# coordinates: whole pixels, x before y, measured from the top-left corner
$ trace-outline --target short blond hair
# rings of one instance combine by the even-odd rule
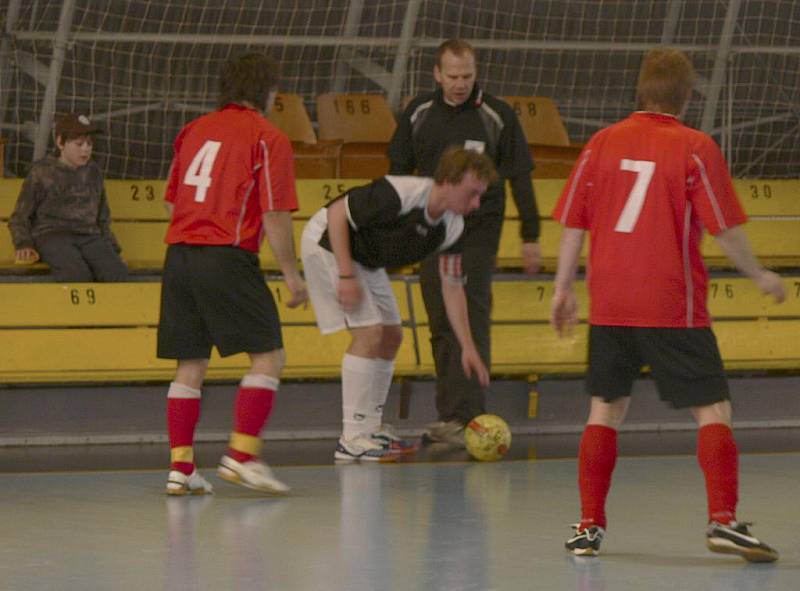
[[[441,156],[434,174],[434,181],[440,185],[445,184],[456,185],[462,181],[467,172],[472,172],[477,179],[491,184],[498,180],[498,176],[492,161],[487,155],[458,146],[451,146],[445,150]]]
[[[436,66],[441,68],[442,64],[442,58],[445,53],[449,52],[458,57],[462,57],[466,55],[470,55],[474,57],[475,53],[474,49],[471,44],[460,39],[449,39],[440,44],[437,49],[436,58]]]
[[[690,60],[684,52],[673,48],[662,47],[653,49],[646,54],[642,63],[638,79],[636,96],[638,108],[646,110],[656,105],[662,110],[676,115],[681,113],[691,94],[696,75]]]

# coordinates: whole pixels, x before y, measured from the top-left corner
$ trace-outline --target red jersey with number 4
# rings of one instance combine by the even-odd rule
[[[292,147],[288,137],[256,111],[239,105],[231,104],[195,119],[183,128],[174,142],[174,157],[170,170],[165,199],[173,204],[173,214],[166,238],[168,244],[180,243],[200,245],[232,245],[258,253],[263,236],[262,214],[273,211],[295,211],[297,206]]]
[[[700,245],[704,228],[714,235],[746,221],[746,216],[735,194],[725,161],[716,143],[706,134],[685,126],[672,115],[639,112],[595,134],[582,152],[560,197],[552,218],[569,227],[588,230],[590,243],[587,273],[591,324],[651,327],[703,327],[711,325],[706,303],[708,274],[701,256]]]

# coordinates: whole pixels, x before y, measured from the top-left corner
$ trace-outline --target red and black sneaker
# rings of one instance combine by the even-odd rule
[[[581,528],[579,524],[573,524],[574,535],[566,541],[565,548],[570,552],[577,556],[595,556],[599,554],[600,546],[605,534],[604,528],[597,526],[592,526],[585,528]]]

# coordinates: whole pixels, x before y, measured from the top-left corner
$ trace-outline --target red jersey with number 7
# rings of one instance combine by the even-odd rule
[[[553,218],[566,227],[588,229],[590,241],[587,280],[590,297],[589,322],[594,325],[657,327],[705,327],[711,325],[707,304],[708,274],[699,250],[704,228],[714,235],[746,221],[746,216],[736,196],[724,158],[715,142],[706,134],[687,127],[671,115],[636,111],[626,119],[595,134],[581,153],[553,213]]]
[[[173,212],[166,238],[168,244],[180,243],[199,245],[232,245],[258,253],[263,237],[262,214],[273,211],[295,211],[297,206],[292,146],[287,136],[255,110],[234,103],[190,121],[181,131],[174,142],[174,155],[164,199],[173,204]]]

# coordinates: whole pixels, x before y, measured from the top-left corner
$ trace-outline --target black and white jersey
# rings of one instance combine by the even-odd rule
[[[439,219],[433,220],[428,216],[427,207],[433,186],[433,180],[425,177],[399,176],[385,176],[365,186],[354,188],[338,199],[344,199],[346,212],[350,227],[352,259],[369,268],[398,267],[418,262],[434,252],[460,253],[460,240],[464,227],[464,217],[447,210]],[[332,252],[327,229],[327,213],[323,210],[314,216],[309,223],[325,224],[318,244]]]

